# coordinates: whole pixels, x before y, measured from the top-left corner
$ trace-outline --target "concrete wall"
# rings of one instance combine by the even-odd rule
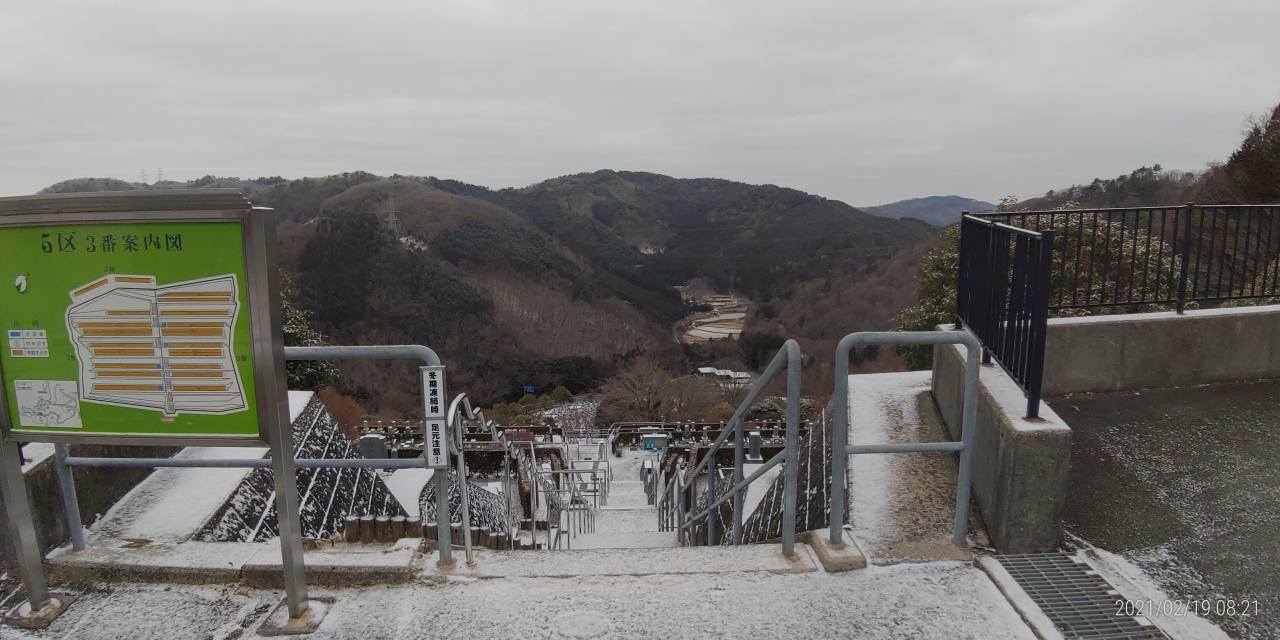
[[[982,365],[979,376],[978,399],[973,467],[973,490],[984,522],[996,548],[1005,553],[1041,552],[1053,549],[1060,540],[1060,523],[1069,477],[1071,445],[1071,431],[1065,422],[1042,401],[1037,420],[1023,419],[1027,401],[1021,389],[998,365]],[[957,345],[937,345],[934,349],[932,389],[934,400],[950,435],[958,440],[960,435],[965,349]]]
[[[1080,392],[1169,387],[1280,376],[1280,305],[1188,311],[1182,316],[1170,312],[1050,319],[1047,333],[1044,396]]]
[[[60,490],[55,471],[54,458],[50,456],[27,470],[24,475],[33,513],[37,535],[43,550],[47,552],[68,540],[68,528],[64,517]],[[152,473],[151,469],[136,469],[80,467],[73,470],[83,525],[87,527],[132,488]],[[72,445],[69,452],[74,456],[105,457],[168,457],[180,449],[175,448],[93,445]],[[6,569],[13,566],[14,550],[10,539],[7,518],[0,498],[0,568]]]

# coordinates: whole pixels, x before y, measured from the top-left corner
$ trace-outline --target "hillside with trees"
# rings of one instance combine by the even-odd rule
[[[239,188],[253,202],[275,209],[281,266],[288,276],[290,340],[300,344],[322,339],[341,344],[418,343],[433,346],[451,367],[451,385],[482,403],[519,400],[526,385],[545,393],[562,386],[574,393],[597,391],[614,397],[621,382],[604,383],[628,372],[661,370],[675,378],[712,361],[736,367],[766,356],[756,353],[776,341],[770,321],[758,333],[764,339],[683,348],[672,338],[672,325],[690,311],[673,287],[696,278],[722,290],[742,291],[798,328],[832,324],[830,320],[810,321],[789,300],[808,305],[827,288],[855,286],[903,249],[924,243],[934,232],[922,221],[875,218],[845,204],[782,187],[708,179],[683,180],[649,173],[601,171],[557,178],[523,188],[496,190],[435,177],[382,176],[361,172],[292,180],[269,176],[250,180],[208,176],[190,182],[149,185],[105,179],[75,179],[51,186],[46,192],[172,188]],[[332,380],[371,414],[393,418],[418,411],[413,363],[346,362],[336,370],[297,370],[292,380],[308,386]],[[899,301],[852,303],[847,308],[882,314]],[[894,295],[911,289],[893,285]]]

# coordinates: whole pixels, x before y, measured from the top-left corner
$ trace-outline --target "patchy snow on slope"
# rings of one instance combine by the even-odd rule
[[[315,393],[311,391],[302,391],[288,390],[289,414],[290,423],[294,423],[310,402]]]
[[[784,464],[778,464],[771,468],[748,486],[744,501],[743,510],[744,517],[754,513],[756,509],[783,468]],[[743,478],[749,477],[762,465],[758,464],[743,464]]]
[[[384,478],[384,482],[388,489],[408,514],[409,517],[420,517],[420,505],[419,501],[423,488],[432,476],[434,470],[425,468],[414,468],[412,469],[399,469]]]
[[[50,443],[33,443],[27,443],[22,446],[22,454],[25,461],[21,469],[24,474],[46,460],[54,455],[54,445]]]
[[[102,519],[91,528],[95,534],[116,538],[145,539],[154,541],[179,542],[189,539],[225,501],[251,470],[242,468],[167,468],[156,470],[112,507]],[[261,458],[268,451],[264,448],[226,447],[188,447],[174,455],[175,459]]]

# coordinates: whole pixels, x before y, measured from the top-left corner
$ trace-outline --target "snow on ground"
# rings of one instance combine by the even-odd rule
[[[1159,603],[1176,602],[1155,581],[1136,565],[1118,554],[1090,546],[1085,546],[1078,552],[1094,569],[1128,600],[1133,602],[1154,603],[1158,606],[1147,608],[1147,618],[1176,640],[1227,640],[1229,636],[1212,623],[1196,615],[1191,611],[1178,611],[1179,615],[1163,615],[1158,607]]]
[[[876,567],[843,574],[775,574],[760,572],[623,577],[451,579],[445,586],[426,582],[335,590],[312,587],[311,594],[336,600],[318,631],[315,640],[517,637],[680,638],[741,637],[998,640],[1030,640],[1034,637],[984,573],[966,563],[947,562]],[[115,584],[78,593],[80,601],[43,633],[4,628],[0,635],[14,639],[129,638],[133,640],[251,637],[252,631],[239,635],[283,595],[279,592],[236,587]]]
[[[849,406],[850,425],[848,439],[849,445],[890,443],[890,425],[896,422],[917,424],[920,418],[914,398],[922,391],[928,391],[931,383],[930,371],[851,376]],[[889,454],[850,455],[847,493],[849,504],[848,520],[859,540],[882,540],[891,535],[891,493],[896,476],[891,467],[893,462]]]
[[[240,468],[167,468],[157,470],[136,486],[109,510],[92,528],[94,535],[120,539],[146,539],[159,542],[180,542],[189,539],[226,500],[251,470]],[[261,458],[269,451],[264,448],[224,447],[188,447],[173,457],[184,459]]]
[[[294,422],[309,403],[314,396],[314,392],[310,391],[302,391],[288,390],[289,414],[290,423]]]
[[[414,468],[410,469],[400,469],[383,478],[384,484],[406,511],[409,517],[419,517],[421,493],[423,488],[432,476],[433,470],[424,468]]]
[[[22,466],[22,472],[26,473],[45,460],[54,455],[54,445],[50,443],[36,443],[27,443],[22,446],[22,455],[27,461]]]

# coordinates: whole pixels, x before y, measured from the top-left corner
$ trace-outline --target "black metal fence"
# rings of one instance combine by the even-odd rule
[[[994,358],[1028,395],[1027,418],[1037,417],[1042,385],[1050,279],[1055,231],[1051,229],[1036,231],[1015,227],[993,218],[967,215],[962,217],[957,298],[957,315],[960,323],[972,330],[984,346],[984,362]]]
[[[1180,312],[1190,303],[1210,305],[1228,301],[1280,297],[1280,280],[1277,276],[1277,263],[1280,259],[1280,205],[1187,205],[1183,206],[971,214],[975,218],[1012,225],[1026,230],[1054,232],[1053,273],[1048,300],[1050,311],[1109,308],[1116,313],[1171,306]]]

